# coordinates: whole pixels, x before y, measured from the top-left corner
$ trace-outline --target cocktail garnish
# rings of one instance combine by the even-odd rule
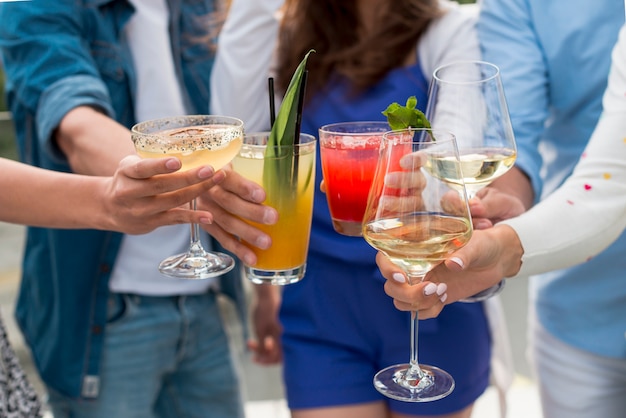
[[[313,50],[309,50],[296,69],[287,89],[275,120],[271,129],[265,153],[264,179],[263,180],[265,188],[275,187],[286,192],[297,184],[298,156],[293,148],[293,158],[291,158],[292,149],[287,147],[298,144],[300,135],[300,122],[306,84],[306,65],[308,57]]]
[[[395,102],[389,105],[386,110],[382,112],[387,118],[388,123],[392,130],[400,130],[410,128],[425,128],[430,129],[431,125],[423,112],[416,108],[417,100],[415,96],[412,96],[407,99],[405,107]]]

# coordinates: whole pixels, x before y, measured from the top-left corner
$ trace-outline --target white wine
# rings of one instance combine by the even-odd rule
[[[421,277],[442,261],[451,253],[465,245],[472,235],[472,229],[469,219],[442,214],[430,213],[416,213],[394,218],[379,219],[368,223],[364,226],[363,236],[370,245],[386,254],[393,262],[403,268],[410,276]]]
[[[489,184],[495,179],[499,177],[509,170],[515,162],[516,158],[516,153],[515,149],[495,148],[465,149],[460,156],[460,170],[462,174],[463,181],[468,191],[476,191]],[[458,164],[455,158],[444,155],[434,155],[427,163],[425,167],[430,174],[449,183],[460,184]]]
[[[182,161],[182,172],[202,165],[211,165],[216,171],[230,162],[237,154],[242,144],[241,130],[222,125],[200,125],[198,126],[170,129],[154,133],[154,140],[145,139],[140,146],[136,147],[138,155],[144,158],[161,158],[167,156],[174,156]]]

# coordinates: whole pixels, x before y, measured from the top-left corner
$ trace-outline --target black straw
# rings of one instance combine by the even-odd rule
[[[292,169],[292,179],[293,183],[297,185],[297,179],[299,167],[299,157],[298,150],[295,146],[300,143],[300,134],[302,114],[308,73],[308,70],[305,70],[302,76],[299,94],[298,98],[295,129],[294,143],[294,157]]]
[[[274,85],[274,81],[273,77],[269,77],[268,80],[269,97],[270,111],[270,128],[272,128],[274,124],[276,117],[275,104]]]
[[[308,72],[308,70],[305,70],[302,76],[301,84],[299,94],[297,108],[296,120],[295,131],[294,144],[298,144],[300,139],[300,135],[301,123],[303,108],[306,87]]]

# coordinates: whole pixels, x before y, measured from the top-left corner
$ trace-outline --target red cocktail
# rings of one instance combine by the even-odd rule
[[[345,122],[322,126],[319,131],[320,147],[323,176],[327,199],[335,231],[344,235],[353,236],[361,236],[362,219],[364,214],[368,195],[374,174],[379,154],[379,148],[383,133],[391,130],[387,122]]]

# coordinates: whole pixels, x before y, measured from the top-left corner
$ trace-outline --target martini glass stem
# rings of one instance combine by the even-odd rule
[[[199,256],[204,256],[205,251],[200,240],[200,231],[198,223],[190,223],[190,245],[188,253],[194,257]],[[189,204],[190,210],[197,211],[197,203],[195,198]]]

